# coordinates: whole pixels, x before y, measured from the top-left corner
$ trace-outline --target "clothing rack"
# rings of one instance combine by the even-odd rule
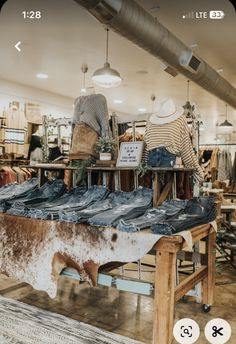
[[[118,116],[117,115],[115,112],[113,112],[111,117],[114,130],[113,135],[114,139],[118,141],[118,124],[126,124],[132,129],[133,141],[137,140],[136,139],[136,129],[139,128],[143,128],[146,126],[146,122],[147,122],[146,118],[143,118],[139,120],[135,119],[128,120],[128,118],[123,121],[117,121]]]
[[[72,118],[53,118],[50,116],[43,116],[43,122],[42,126],[43,136],[43,144],[46,156],[48,157],[49,153],[49,145],[50,143],[48,139],[49,135],[49,131],[50,127],[53,128],[57,128],[57,133],[50,136],[55,136],[57,139],[57,145],[62,153],[62,155],[64,151],[62,139],[62,132],[61,128],[63,127],[67,128],[72,126]],[[70,144],[70,138],[67,144],[67,145],[69,149]]]

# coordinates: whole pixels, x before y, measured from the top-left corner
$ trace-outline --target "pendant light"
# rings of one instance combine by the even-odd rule
[[[192,106],[189,100],[189,94],[190,84],[190,80],[187,80],[187,98],[186,102],[183,106],[183,107],[186,112],[186,118],[192,118],[193,116],[193,112],[195,108],[193,104]]]
[[[81,89],[81,93],[86,93],[85,77],[85,75],[88,71],[88,67],[87,64],[83,63],[81,67],[81,70],[83,74],[83,87]]]
[[[108,88],[112,87],[116,87],[120,85],[122,81],[122,79],[119,73],[119,72],[114,69],[111,68],[109,63],[108,60],[108,38],[109,30],[110,29],[106,28],[106,33],[107,31],[106,38],[106,61],[103,68],[96,70],[93,75],[92,78],[95,84],[101,87]]]
[[[220,124],[219,125],[219,129],[223,132],[227,133],[231,133],[233,130],[233,124],[232,124],[228,121],[227,116],[228,105],[226,103],[225,106],[225,114],[226,118],[225,121]]]

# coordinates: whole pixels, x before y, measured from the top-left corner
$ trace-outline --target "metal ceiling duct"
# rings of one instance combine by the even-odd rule
[[[183,59],[187,58],[195,53],[166,28],[155,18],[133,0],[74,0],[79,4],[86,8],[89,12],[101,22],[118,33],[163,61],[176,70],[203,88],[216,96],[236,109],[236,89],[215,70],[199,57],[200,63],[195,71],[182,65]]]

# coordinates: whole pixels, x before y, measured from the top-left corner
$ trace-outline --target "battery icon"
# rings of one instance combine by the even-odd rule
[[[224,11],[220,10],[211,10],[209,13],[209,18],[212,19],[223,19],[225,15]]]

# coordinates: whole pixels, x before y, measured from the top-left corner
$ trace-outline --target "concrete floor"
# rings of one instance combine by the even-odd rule
[[[153,302],[152,297],[138,295],[120,291],[113,288],[100,287],[94,288],[90,288],[86,283],[79,285],[74,281],[65,277],[60,278],[58,286],[58,296],[54,299],[50,299],[46,293],[33,290],[30,286],[25,283],[19,283],[0,274],[0,294],[6,297],[19,300],[28,304],[67,316],[91,325],[132,338],[136,339],[144,343],[150,344],[152,340]],[[201,331],[201,336],[197,343],[202,344],[208,343],[204,335],[204,327],[209,320],[220,317],[226,320],[231,324],[232,330],[232,337],[228,343],[236,344],[236,270],[231,267],[228,263],[223,263],[217,266],[216,289],[215,303],[210,313],[207,314],[202,312],[201,305],[195,303],[194,298],[188,297],[183,301],[179,301],[176,305],[175,310],[175,321],[186,317],[194,319],[199,324]],[[148,272],[143,272],[143,278],[147,280],[152,281],[154,277],[154,272],[152,268],[144,268]],[[134,264],[129,264],[127,268],[126,275],[137,276],[136,268]],[[173,343],[178,343],[173,339]]]

